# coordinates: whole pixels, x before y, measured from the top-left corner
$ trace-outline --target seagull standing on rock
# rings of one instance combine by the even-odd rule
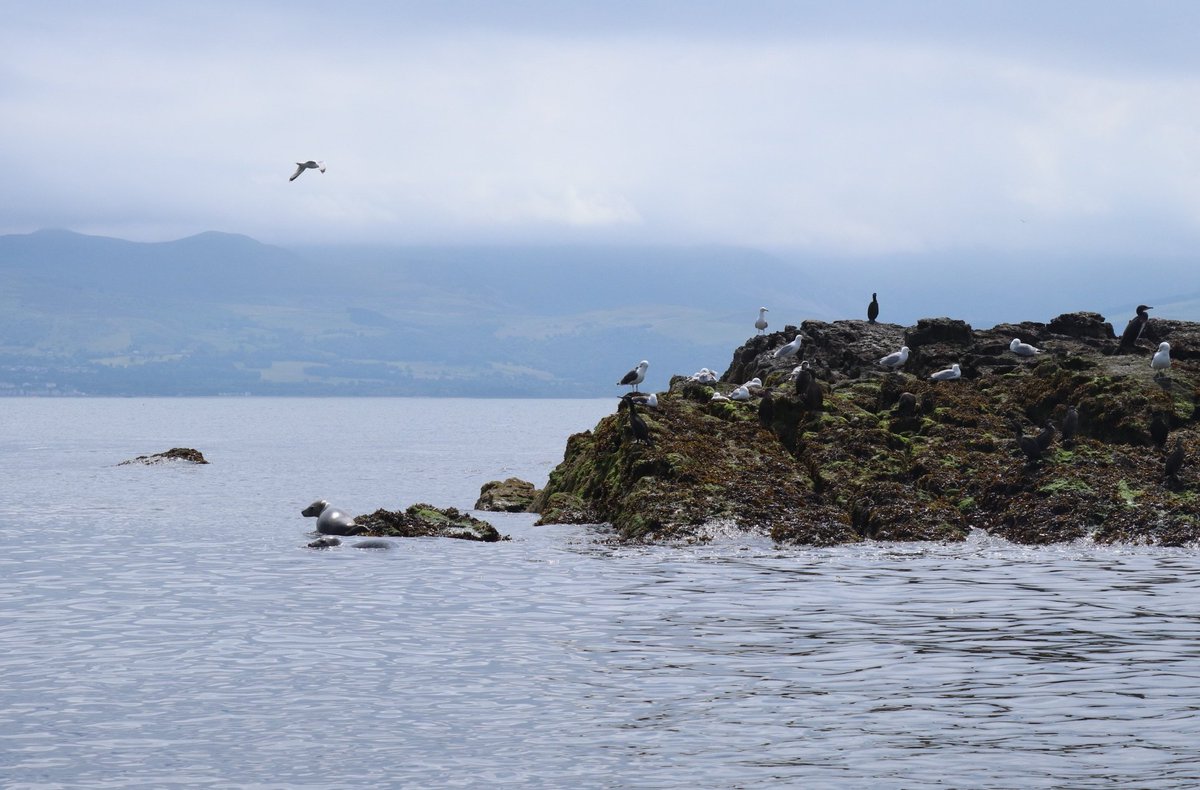
[[[910,350],[908,346],[902,346],[899,351],[886,355],[878,360],[878,364],[890,370],[896,370],[905,364],[909,358]]]
[[[1171,366],[1170,349],[1170,344],[1164,341],[1160,343],[1158,349],[1153,356],[1151,362],[1151,366],[1156,372],[1156,377],[1163,374],[1163,372]]]
[[[638,363],[636,367],[624,375],[624,377],[616,384],[621,385],[632,385],[632,392],[637,392],[638,385],[644,381],[645,375],[649,365],[649,361],[643,360]]]
[[[758,334],[764,334],[768,324],[765,318],[765,312],[768,312],[768,308],[760,306],[758,319],[755,322],[754,326],[758,330]]]
[[[798,332],[796,337],[789,343],[775,350],[771,356],[775,359],[783,359],[798,354],[802,344],[802,337]]]
[[[326,166],[324,161],[319,161],[310,160],[303,162],[296,162],[297,168],[295,172],[288,180],[293,181],[297,178],[307,169],[317,169],[323,174],[326,170]]]
[[[930,379],[936,381],[946,381],[955,380],[961,378],[961,371],[959,363],[953,363],[950,368],[941,370],[931,374]]]

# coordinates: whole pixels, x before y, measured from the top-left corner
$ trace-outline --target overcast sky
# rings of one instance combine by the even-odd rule
[[[56,227],[142,240],[164,240],[210,229],[247,234],[268,242],[507,242],[722,243],[856,255],[962,249],[1184,253],[1200,238],[1200,3],[1188,2],[628,2],[258,2],[0,2],[0,233]],[[297,159],[325,159],[329,170],[288,181]]]

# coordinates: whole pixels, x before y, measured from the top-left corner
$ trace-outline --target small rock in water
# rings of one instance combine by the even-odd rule
[[[491,481],[481,486],[480,495],[474,506],[475,510],[498,512],[530,512],[530,508],[540,492],[533,484],[515,477],[511,477],[502,481]]]
[[[164,452],[147,456],[139,456],[130,460],[123,461],[119,465],[139,464],[148,465],[153,465],[172,462],[182,462],[196,464],[209,464],[200,451],[190,448],[173,448]]]

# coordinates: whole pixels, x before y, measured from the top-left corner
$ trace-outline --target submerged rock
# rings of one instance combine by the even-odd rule
[[[121,462],[117,465],[141,464],[148,465],[177,462],[196,464],[209,464],[200,451],[190,448],[173,448],[164,452],[147,456],[141,456]]]
[[[530,512],[530,508],[540,492],[533,484],[515,477],[511,477],[501,481],[491,481],[481,486],[480,495],[474,506],[475,510],[495,512]]]
[[[1193,466],[1183,465],[1177,479],[1164,480],[1165,453],[1152,445],[1149,429],[1153,414],[1163,412],[1187,454],[1200,450],[1200,343],[1200,324],[1151,320],[1146,335],[1170,337],[1175,361],[1168,380],[1155,380],[1147,354],[1113,355],[1117,342],[1102,315],[1076,312],[1042,323],[1003,324],[989,330],[974,330],[959,320],[929,319],[910,327],[861,321],[804,322],[800,329],[753,337],[735,351],[721,382],[707,387],[677,376],[655,410],[643,411],[654,446],[634,442],[623,415],[605,416],[593,430],[571,436],[563,459],[534,504],[542,523],[609,523],[623,540],[706,540],[716,523],[771,536],[777,541],[820,545],[864,540],[961,540],[975,527],[1020,543],[1047,543],[1089,536],[1100,541],[1138,541],[1174,545],[1200,539],[1200,498]],[[1050,419],[1059,423],[1073,405],[1079,425],[1069,448],[1055,439],[1034,464],[1020,449],[1013,428],[1036,435]],[[819,402],[798,393],[789,375],[797,360],[775,360],[770,352],[798,330],[806,337],[801,357],[809,363],[822,397]],[[765,385],[746,402],[710,400],[757,374]],[[876,360],[903,345],[911,347],[909,360],[897,373],[880,369]],[[930,382],[929,373],[959,362],[964,378],[947,382]],[[1036,357],[1018,357],[1008,349],[1013,337],[1044,349]]]
[[[370,514],[355,517],[356,524],[365,528],[363,535],[379,537],[443,537],[488,542],[494,542],[508,539],[487,522],[463,513],[454,508],[440,508],[421,503],[412,505],[403,511],[391,511],[380,509]]]

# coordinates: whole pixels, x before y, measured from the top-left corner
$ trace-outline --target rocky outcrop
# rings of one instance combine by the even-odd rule
[[[391,511],[380,509],[370,514],[354,517],[355,523],[366,528],[362,535],[381,537],[443,537],[486,542],[494,542],[508,539],[487,522],[463,513],[454,508],[440,508],[421,503],[412,505],[403,511]]]
[[[977,330],[953,319],[925,319],[912,328],[861,321],[808,322],[768,335],[752,337],[736,351],[720,383],[708,387],[676,376],[657,407],[637,410],[649,427],[653,444],[634,443],[624,409],[568,440],[565,456],[534,505],[544,523],[610,523],[623,540],[700,540],[728,528],[769,534],[778,541],[820,545],[864,540],[959,540],[976,527],[1024,544],[1067,541],[1088,535],[1099,541],[1136,541],[1175,545],[1200,539],[1200,475],[1190,461],[1200,449],[1200,363],[1200,325],[1152,318],[1134,354],[1118,355],[1111,325],[1096,313],[1073,313],[1043,323],[1027,322]],[[1019,448],[1016,434],[1037,435],[1050,419],[1060,425],[1069,406],[1078,410],[1079,434],[1065,444],[1058,433],[1035,461]],[[803,333],[802,358],[810,364],[822,397],[815,401],[797,392],[789,376],[798,359],[774,360],[771,351]],[[1171,432],[1166,449],[1180,441],[1188,460],[1177,476],[1165,476],[1165,450],[1150,437],[1149,426],[1154,414],[1162,414]],[[1148,363],[1160,338],[1171,341],[1174,364],[1167,377],[1156,378]],[[747,402],[710,400],[757,375],[765,385]],[[912,349],[908,362],[896,374],[880,370],[876,360],[904,344]],[[1042,348],[1042,353],[1025,359],[1008,350],[1013,337]],[[959,363],[963,379],[933,383],[930,372]]]
[[[491,481],[481,486],[480,495],[474,506],[475,510],[495,512],[528,512],[540,492],[533,484],[515,477],[511,477],[501,481]]]
[[[153,465],[178,462],[196,464],[209,464],[200,451],[190,448],[173,448],[164,452],[147,456],[141,456],[121,462],[117,465],[141,464],[146,465]]]

